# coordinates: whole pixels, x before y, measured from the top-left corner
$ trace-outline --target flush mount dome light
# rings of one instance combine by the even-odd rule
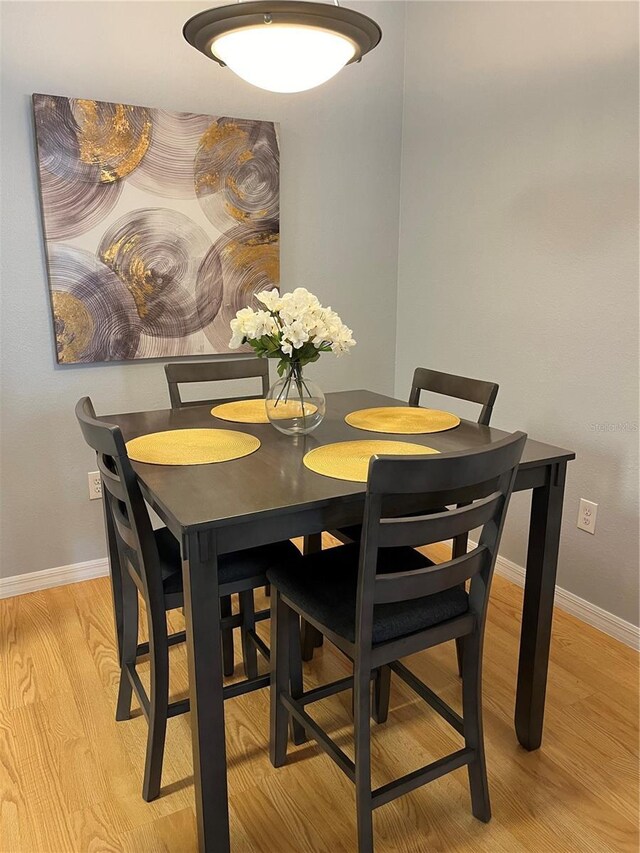
[[[219,7],[202,12],[187,21],[183,29],[185,39],[206,56],[229,68],[252,85],[275,92],[286,93],[304,91],[326,82],[348,63],[357,62],[378,44],[382,35],[380,27],[370,18],[353,10],[327,4],[297,0],[258,0]]]

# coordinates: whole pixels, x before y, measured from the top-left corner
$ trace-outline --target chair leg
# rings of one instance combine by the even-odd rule
[[[164,610],[159,620],[163,623],[157,627],[152,617],[149,617],[150,671],[150,702],[147,744],[143,789],[143,799],[150,802],[160,794],[162,769],[167,726],[169,695],[169,663],[166,620]]]
[[[313,626],[302,619],[301,624],[302,652],[302,660],[306,662],[312,660],[315,648],[320,648],[323,644],[323,635]],[[308,555],[322,551],[322,533],[313,533],[305,536],[303,542],[303,554]]]
[[[233,628],[225,628],[221,630],[222,640],[223,670],[224,676],[232,676],[234,673],[234,659]],[[220,613],[222,618],[232,615],[232,604],[231,595],[220,597]]]
[[[374,695],[372,717],[376,723],[381,724],[386,722],[388,715],[390,696],[391,672],[390,667],[385,665],[377,669],[374,682],[373,697]]]
[[[482,711],[482,638],[478,631],[463,638],[464,651],[463,656],[463,674],[462,685],[465,746],[475,751],[475,758],[468,766],[468,773],[473,815],[484,823],[491,819],[491,812],[484,746]]]
[[[289,642],[290,632],[287,608],[277,590],[273,587],[271,598],[271,644],[270,648],[271,660],[270,687],[270,736],[269,753],[271,762],[274,767],[281,767],[286,762],[287,745],[288,713],[280,698],[282,694],[289,692],[290,676],[290,656]]]
[[[289,613],[288,617],[289,639],[289,691],[292,699],[299,699],[303,694],[303,677],[301,652],[300,621],[296,612],[287,607]],[[291,715],[291,739],[295,745],[300,745],[308,741],[304,727]]]
[[[250,638],[250,634],[255,632],[256,623],[253,590],[239,592],[239,598],[240,612],[242,616],[241,637],[242,643],[243,659],[245,674],[248,679],[253,679],[258,677],[258,671],[257,650],[255,645]]]
[[[464,638],[458,637],[455,640],[458,671],[459,676],[462,677],[463,673],[463,666],[464,644]]]
[[[123,569],[121,577],[121,651],[120,676],[116,712],[116,720],[121,721],[130,719],[132,693],[132,686],[126,671],[126,664],[135,665],[137,654],[139,618],[138,593],[137,589],[127,570]]]
[[[468,549],[468,533],[464,533],[457,536],[453,539],[452,556],[454,559],[467,553]]]
[[[301,619],[301,626],[302,659],[306,662],[312,661],[315,649],[322,647],[324,639],[322,633],[304,619]]]
[[[354,723],[356,808],[357,818],[358,853],[373,853],[373,815],[371,789],[370,728],[371,701],[370,670],[356,663],[354,671]]]
[[[301,634],[302,660],[307,662],[312,660],[315,648],[323,644],[317,637],[322,637],[321,633],[303,618],[301,621]]]
[[[453,559],[462,556],[468,552],[468,533],[463,533],[453,539],[452,554]],[[456,653],[459,677],[462,677],[463,671],[463,651],[464,645],[463,638],[456,638]]]

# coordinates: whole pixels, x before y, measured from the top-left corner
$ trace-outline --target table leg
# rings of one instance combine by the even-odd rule
[[[302,657],[303,661],[308,661],[312,660],[315,648],[321,646],[323,641],[322,634],[314,627],[303,619],[301,621],[301,635]],[[305,536],[303,544],[303,553],[306,555],[320,552],[322,549],[322,533],[317,533]]]
[[[226,764],[220,613],[215,535],[209,530],[199,533],[189,534],[183,547],[183,559],[182,564],[189,675],[190,705],[198,845],[199,853],[227,853],[230,849]]]
[[[515,723],[518,740],[527,750],[535,750],[541,746],[550,643],[566,470],[566,463],[555,463],[549,467],[546,485],[533,489],[529,534],[516,699]]]

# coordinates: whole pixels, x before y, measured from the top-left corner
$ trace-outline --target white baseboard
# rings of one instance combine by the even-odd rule
[[[87,580],[108,575],[108,559],[103,558],[0,579],[0,599]],[[556,587],[555,606],[559,609],[600,630],[635,650],[640,650],[640,628],[560,587]],[[525,571],[523,567],[499,555],[496,564],[496,573],[521,587],[524,586]]]
[[[555,598],[555,607],[573,616],[636,650],[640,650],[640,628],[556,585]],[[519,586],[524,588],[525,572],[523,567],[503,557],[498,556],[495,569],[496,573]]]
[[[108,575],[109,571],[108,561],[106,557],[94,560],[22,574],[0,579],[0,599],[6,598],[64,585],[80,582]]]

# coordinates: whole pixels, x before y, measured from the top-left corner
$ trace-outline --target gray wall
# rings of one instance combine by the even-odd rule
[[[0,569],[4,577],[96,558],[105,554],[100,501],[88,502],[86,473],[95,467],[95,459],[82,442],[72,412],[80,395],[90,392],[100,413],[168,406],[161,362],[76,367],[55,365],[36,188],[29,98],[33,91],[207,113],[269,119],[281,122],[282,184],[282,285],[286,290],[303,284],[338,311],[354,330],[358,345],[352,355],[340,360],[325,355],[312,373],[326,390],[365,386],[388,392],[393,391],[395,331],[404,22],[404,3],[357,3],[353,5],[377,18],[384,29],[383,43],[360,65],[352,66],[317,91],[280,97],[255,89],[196,53],[181,37],[181,26],[204,4],[187,2],[38,3],[2,2],[2,361],[2,545]]]
[[[406,396],[413,367],[418,364],[498,381],[501,386],[493,421],[497,427],[525,429],[536,438],[574,449],[578,455],[569,472],[559,575],[559,585],[637,625],[638,621],[638,8],[634,2],[408,3],[401,206],[396,391]],[[501,551],[521,566],[525,558],[528,498],[517,495]],[[579,531],[575,526],[580,496],[600,503],[596,536]]]
[[[315,91],[288,97],[259,92],[195,53],[180,38],[181,25],[202,3],[2,3],[2,138],[1,491],[3,535],[0,572],[8,576],[95,558],[104,554],[100,503],[87,500],[86,472],[94,467],[91,453],[82,444],[71,411],[78,396],[89,391],[102,412],[166,406],[161,362],[56,367],[50,322],[36,192],[29,97],[33,91],[281,121],[282,140],[282,284],[287,289],[303,283],[340,311],[355,331],[359,346],[347,359],[322,358],[315,375],[326,389],[368,387],[405,395],[416,363],[492,379],[502,384],[493,422],[577,450],[578,460],[570,466],[559,581],[565,588],[637,624],[638,580],[637,433],[617,426],[638,423],[637,363],[637,5],[630,3],[409,2],[405,3],[354,3],[382,22],[384,41],[366,60]],[[527,496],[517,496],[504,542],[504,554],[521,565],[525,559]],[[577,501],[582,496],[601,504],[596,536],[576,530]],[[397,370],[388,354],[397,346]]]

